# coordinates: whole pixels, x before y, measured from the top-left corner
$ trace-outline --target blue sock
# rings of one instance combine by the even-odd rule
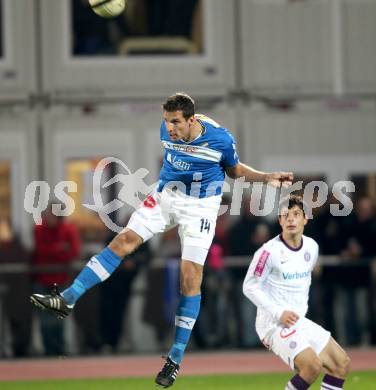
[[[182,360],[184,355],[185,349],[189,340],[193,327],[197,318],[199,314],[200,308],[201,294],[194,296],[181,296],[181,298],[177,310],[175,318],[175,324],[176,328],[175,339],[174,343],[169,353],[169,358],[175,362],[175,363],[180,364]]]
[[[98,254],[92,257],[76,278],[71,286],[65,290],[61,294],[68,305],[74,305],[81,296],[89,289],[95,285],[107,279],[115,270],[121,262],[121,258],[110,249],[107,247]]]

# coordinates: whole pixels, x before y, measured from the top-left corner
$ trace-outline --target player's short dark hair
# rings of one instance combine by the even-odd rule
[[[305,217],[306,214],[307,206],[304,201],[302,197],[299,195],[290,194],[289,196],[282,199],[279,204],[279,214],[281,214],[281,209],[286,208],[289,210],[296,206],[302,210]]]
[[[195,114],[195,105],[194,101],[190,96],[183,92],[179,92],[167,98],[166,102],[163,105],[163,110],[169,112],[182,111],[183,116],[186,120]]]

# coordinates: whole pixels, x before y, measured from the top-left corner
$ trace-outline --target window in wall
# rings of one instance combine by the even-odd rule
[[[116,185],[112,185],[107,188],[103,188],[103,184],[116,174],[116,168],[111,164],[107,165],[104,170],[101,179],[101,184],[100,188],[94,188],[93,179],[94,171],[102,157],[95,157],[86,159],[70,159],[65,163],[66,180],[75,182],[77,185],[77,192],[68,193],[74,199],[75,208],[74,212],[68,217],[77,224],[85,241],[98,240],[104,239],[110,233],[99,217],[97,213],[82,205],[87,204],[93,205],[93,195],[94,191],[99,191],[104,205],[116,196],[115,190]],[[116,214],[111,216],[112,219],[116,218]]]
[[[74,56],[155,55],[174,55],[199,54],[203,52],[202,25],[202,0],[128,0],[126,9],[119,17],[108,19],[99,17],[91,10],[87,0],[71,0],[71,29],[72,33],[71,52]]]
[[[10,219],[11,215],[11,176],[10,165],[8,161],[0,161],[0,218],[5,218]]]

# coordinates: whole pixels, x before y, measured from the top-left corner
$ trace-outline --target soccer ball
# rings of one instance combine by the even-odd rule
[[[99,16],[108,18],[115,17],[122,13],[124,10],[126,6],[127,0],[89,0],[89,3],[93,11]]]

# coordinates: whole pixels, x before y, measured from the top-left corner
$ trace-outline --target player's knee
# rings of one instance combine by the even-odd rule
[[[123,257],[131,253],[136,250],[138,246],[142,244],[142,239],[137,234],[132,231],[125,231],[127,232],[122,232],[118,234],[110,244],[109,247],[116,253]]]
[[[346,354],[344,354],[344,355],[338,364],[336,368],[337,372],[337,376],[341,378],[345,378],[349,372],[351,360],[349,356]]]
[[[313,360],[309,366],[309,370],[310,370],[312,376],[317,377],[319,376],[322,370],[322,364],[319,358],[318,357],[314,359]]]
[[[303,377],[308,379],[313,382],[320,374],[322,370],[322,364],[319,358],[318,357],[316,358],[312,358],[310,362],[305,365],[304,366],[300,371],[300,373]]]

